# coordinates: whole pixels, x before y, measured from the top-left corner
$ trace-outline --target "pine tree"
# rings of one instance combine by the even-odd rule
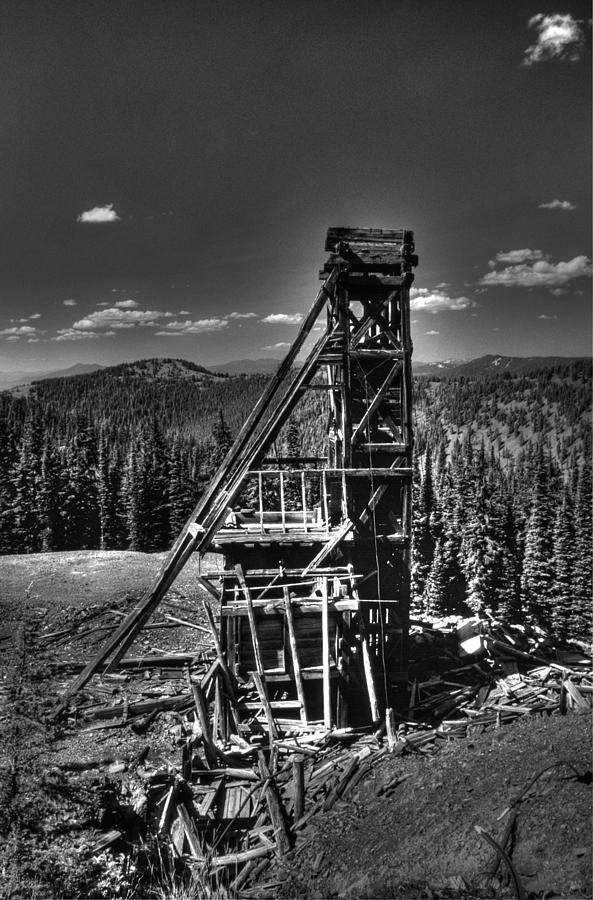
[[[182,445],[178,436],[176,436],[171,447],[170,462],[169,496],[170,500],[170,532],[172,541],[176,538],[187,520],[194,505],[194,498],[192,494],[192,487],[186,463]]]
[[[552,598],[553,607],[552,620],[553,631],[556,636],[565,640],[570,636],[575,589],[575,567],[576,563],[575,542],[574,509],[570,491],[567,487],[564,493],[562,504],[558,507],[554,531],[554,553],[553,560],[554,576]]]
[[[117,472],[117,468],[112,462],[106,427],[103,426],[100,431],[96,474],[97,484],[97,497],[99,516],[99,549],[104,550],[115,549],[119,546],[121,538],[118,511],[118,496],[120,485],[120,479]]]
[[[435,546],[433,558],[426,582],[423,598],[425,612],[434,616],[442,616],[448,612],[446,600],[446,569],[444,556],[441,541],[437,541]]]
[[[553,589],[554,579],[553,556],[553,543],[554,513],[551,504],[549,470],[542,453],[538,453],[539,459],[536,472],[532,503],[526,530],[524,555],[521,581],[522,601],[526,613],[542,627],[547,628],[551,627],[553,616]]]
[[[42,537],[41,550],[45,552],[54,551],[62,549],[64,544],[63,523],[60,513],[60,504],[59,487],[60,483],[59,470],[59,462],[52,443],[47,436],[41,459],[41,472],[38,496],[38,506]]]
[[[578,482],[575,507],[575,562],[573,587],[574,591],[573,606],[569,631],[571,636],[591,641],[593,625],[592,582],[592,497],[591,460],[589,455],[584,460]]]
[[[127,548],[134,551],[142,550],[139,517],[139,511],[141,500],[142,489],[140,458],[137,441],[133,441],[130,445],[127,452],[122,483],[122,495],[126,536]]]

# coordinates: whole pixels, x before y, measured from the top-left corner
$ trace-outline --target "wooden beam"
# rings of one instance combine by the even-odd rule
[[[329,622],[329,613],[328,592],[327,577],[322,578],[322,651],[323,681],[323,693],[324,725],[329,730],[332,726],[331,703],[330,657]]]
[[[292,603],[288,587],[283,588],[286,618],[289,636],[289,641],[294,671],[297,696],[301,704],[300,718],[304,725],[308,724],[306,709],[304,689],[298,652]]]
[[[352,441],[353,445],[357,443],[368,423],[377,410],[381,403],[385,400],[385,396],[393,380],[401,371],[401,363],[398,362],[392,367],[380,388],[376,393],[366,381],[365,375],[365,383],[368,388],[370,393],[374,395],[365,412],[361,420],[356,427],[352,435]]]

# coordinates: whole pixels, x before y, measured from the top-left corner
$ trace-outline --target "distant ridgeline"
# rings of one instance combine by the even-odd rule
[[[414,483],[413,576],[415,608],[435,613],[491,611],[506,620],[531,618],[567,638],[590,633],[591,523],[591,361],[533,360],[533,370],[519,359],[501,369],[487,357],[415,378],[416,460]],[[260,374],[229,377],[182,360],[154,359],[102,369],[91,374],[34,382],[25,397],[15,392],[0,393],[0,553],[16,553],[89,548],[158,551],[169,547],[270,377]],[[296,448],[310,456],[320,455],[327,422],[324,392],[308,392],[277,440],[277,455],[289,457]]]

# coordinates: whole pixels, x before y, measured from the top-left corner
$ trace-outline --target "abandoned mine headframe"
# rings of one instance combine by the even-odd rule
[[[380,719],[405,694],[409,611],[412,451],[412,400],[409,292],[416,260],[413,231],[330,227],[325,248],[330,254],[320,274],[323,284],[288,353],[252,411],[221,466],[176,541],[152,586],[71,686],[69,694],[76,692],[96,673],[116,668],[192,554],[220,553],[224,562],[220,569],[203,571],[197,580],[221,607],[218,625],[207,603],[220,678],[217,682],[217,727],[222,738],[241,730],[241,718],[259,709],[262,723],[272,734],[285,723],[320,723],[327,728],[366,724]],[[289,441],[291,455],[279,456],[276,451],[299,404],[310,391],[320,392],[328,412],[324,448],[318,457],[291,449],[300,442]],[[237,703],[237,687],[249,682],[258,699],[249,703]],[[293,365],[305,347],[310,347],[303,364]]]

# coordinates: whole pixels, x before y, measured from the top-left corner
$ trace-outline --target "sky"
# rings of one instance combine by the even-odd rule
[[[181,357],[207,366],[230,360],[284,355],[318,290],[327,227],[412,228],[420,260],[411,299],[414,357],[419,360],[470,359],[490,352],[515,356],[591,354],[591,36],[589,3],[482,0],[181,0],[25,0],[4,7],[0,78],[0,169],[3,173],[0,206],[0,371],[45,371],[81,362],[108,365],[154,356]]]

